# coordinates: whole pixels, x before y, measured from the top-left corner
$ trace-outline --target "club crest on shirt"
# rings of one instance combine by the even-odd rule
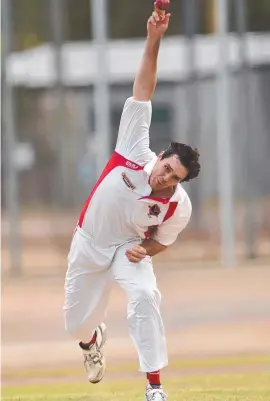
[[[122,173],[122,178],[127,187],[132,188],[130,189],[135,190],[136,187],[135,186],[125,173]]]
[[[149,209],[148,215],[150,219],[151,218],[154,216],[154,217],[158,217],[161,211],[159,206],[156,204],[152,205],[148,205]]]

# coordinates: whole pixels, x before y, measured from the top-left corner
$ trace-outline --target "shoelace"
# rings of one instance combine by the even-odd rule
[[[151,397],[150,400],[151,401],[155,401],[155,398],[158,393],[161,397],[163,401],[166,401],[167,395],[167,394],[162,391],[164,390],[158,389],[152,389],[147,391],[147,397],[149,393]]]
[[[102,364],[101,363],[102,355],[101,356],[101,352],[98,348],[94,354],[89,353],[84,355],[85,361],[91,364],[96,365],[98,363]]]

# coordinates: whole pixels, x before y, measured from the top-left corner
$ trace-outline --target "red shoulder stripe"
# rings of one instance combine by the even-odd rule
[[[119,166],[122,166],[136,171],[143,170],[144,167],[143,167],[139,165],[134,162],[127,159],[115,151],[107,164],[97,182],[91,192],[86,202],[85,203],[80,215],[78,222],[78,227],[82,227],[83,222],[86,212],[94,194],[101,183],[111,171],[115,168]]]

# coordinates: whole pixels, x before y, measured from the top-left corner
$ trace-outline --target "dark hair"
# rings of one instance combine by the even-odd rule
[[[199,162],[199,158],[200,154],[197,148],[192,148],[191,146],[181,143],[176,142],[172,142],[169,146],[164,152],[161,158],[161,160],[169,157],[175,155],[177,155],[180,161],[184,167],[188,170],[188,174],[182,182],[186,181],[187,182],[192,179],[198,177],[201,167]]]

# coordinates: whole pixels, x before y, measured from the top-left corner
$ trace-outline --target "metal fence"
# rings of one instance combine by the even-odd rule
[[[95,124],[93,89],[69,89],[65,91],[61,122],[62,147],[59,146],[59,127],[57,101],[57,93],[52,89],[41,90],[25,89],[17,89],[15,93],[17,117],[17,139],[19,143],[28,144],[33,148],[35,159],[33,165],[20,173],[20,199],[22,205],[33,207],[38,204],[47,207],[54,205],[70,208],[77,207],[92,187],[98,174],[96,167],[97,148],[95,144]],[[200,197],[203,203],[217,198],[217,157],[216,146],[217,109],[216,104],[215,77],[209,77],[196,82],[197,102],[197,110],[187,107],[188,95],[191,87],[184,82],[177,85],[170,83],[162,83],[162,87],[157,87],[153,102],[153,113],[151,129],[151,147],[157,153],[167,147],[170,140],[180,140],[194,143],[200,149],[203,169],[198,184],[200,188]],[[250,71],[248,83],[251,87],[250,115],[244,114],[245,91],[242,84],[243,73],[239,72],[232,75],[230,79],[231,94],[230,99],[233,158],[233,180],[235,199],[243,199],[245,187],[244,177],[247,167],[250,173],[248,178],[250,190],[259,198],[270,194],[270,160],[268,156],[270,148],[270,137],[269,133],[270,119],[269,111],[270,97],[270,66]],[[109,147],[112,153],[116,140],[124,100],[131,95],[131,84],[124,86],[115,86],[110,90],[111,136]],[[198,119],[196,133],[190,131],[188,121]],[[251,166],[244,165],[247,152],[252,154]],[[61,178],[61,194],[58,193],[57,184]],[[251,129],[250,141],[246,143],[247,133]],[[62,172],[60,164],[61,159],[64,164]],[[6,180],[3,175],[3,187]],[[2,203],[5,209],[5,197]]]

